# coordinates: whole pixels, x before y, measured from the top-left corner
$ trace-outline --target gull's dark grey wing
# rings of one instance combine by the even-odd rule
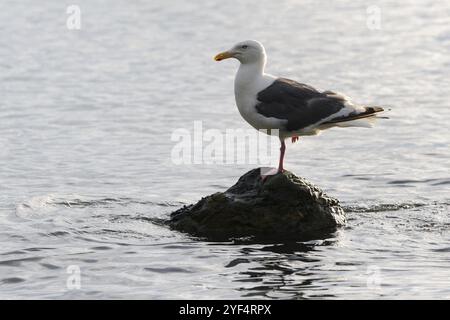
[[[345,103],[345,98],[331,91],[320,92],[310,86],[287,79],[283,78],[279,78],[272,83],[269,87],[258,93],[257,99],[258,101],[256,108],[257,112],[266,117],[271,117],[288,120],[285,128],[289,131],[299,130],[328,118],[334,114],[338,113],[341,109],[346,108]]]

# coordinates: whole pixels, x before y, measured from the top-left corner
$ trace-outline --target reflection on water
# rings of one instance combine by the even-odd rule
[[[0,26],[3,44],[0,48],[0,84],[2,95],[0,107],[0,244],[0,298],[186,298],[197,299],[222,298],[359,298],[449,298],[450,260],[449,180],[450,156],[448,126],[450,111],[448,107],[450,31],[448,20],[449,3],[426,0],[402,6],[391,1],[376,1],[382,12],[380,30],[369,30],[366,24],[368,1],[357,2],[343,1],[320,4],[315,1],[226,1],[218,5],[212,1],[108,1],[107,11],[102,1],[77,0],[81,10],[82,30],[66,30],[65,4],[52,0],[39,5],[29,0],[0,5]],[[307,242],[279,243],[255,243],[244,241],[229,243],[208,243],[168,229],[160,223],[173,210],[232,185],[253,166],[244,164],[175,166],[171,161],[171,133],[178,128],[192,129],[193,122],[201,120],[205,129],[248,129],[234,105],[233,78],[237,64],[229,60],[217,65],[211,57],[239,40],[256,38],[267,46],[269,72],[302,81],[319,88],[340,91],[362,103],[390,106],[389,120],[380,121],[374,129],[335,129],[288,146],[286,168],[322,187],[326,193],[341,200],[348,215],[348,225],[325,238]],[[80,268],[81,288],[73,291],[66,285],[71,265]]]
[[[259,249],[245,248],[241,249],[242,256],[248,256],[248,259],[240,258],[231,261],[227,268],[234,263],[236,266],[236,260],[257,266],[248,267],[247,270],[240,272],[236,277],[236,282],[249,282],[253,283],[253,287],[243,288],[240,289],[243,298],[289,298],[300,299],[305,298],[305,290],[314,286],[315,279],[314,272],[309,268],[320,260],[310,258],[305,253],[314,250],[316,244],[292,242],[283,244],[273,245],[266,245]],[[332,245],[333,241],[325,241],[320,245]],[[267,257],[266,253],[274,253],[274,257]]]

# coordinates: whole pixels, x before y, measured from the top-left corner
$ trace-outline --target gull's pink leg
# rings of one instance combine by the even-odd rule
[[[284,171],[283,164],[284,156],[286,147],[285,142],[283,138],[280,138],[281,145],[280,149],[280,153],[279,164],[278,169],[273,168],[265,174],[261,176],[261,178],[263,182],[264,183],[268,177],[276,174],[281,173]]]
[[[284,171],[283,164],[284,157],[285,151],[286,148],[284,139],[279,139],[281,140],[280,155],[278,170],[279,173],[282,173]]]
[[[294,143],[299,140],[299,137],[297,136],[293,136],[291,139],[292,143]]]

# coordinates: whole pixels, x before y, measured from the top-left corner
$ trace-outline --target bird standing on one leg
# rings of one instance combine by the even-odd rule
[[[278,172],[282,172],[284,171],[283,164],[285,152],[286,147],[285,144],[284,138],[280,138],[281,144],[280,151],[280,155],[278,169],[277,173]]]
[[[283,163],[285,151],[285,139],[291,137],[293,142],[298,140],[299,136],[316,135],[322,130],[334,127],[371,127],[372,122],[377,118],[377,114],[385,110],[380,107],[372,107],[354,104],[347,96],[331,91],[325,91],[321,92],[308,85],[284,78],[278,78],[264,72],[266,61],[265,49],[259,41],[249,40],[237,44],[230,49],[215,56],[217,62],[231,57],[239,60],[240,64],[235,80],[234,92],[237,106],[242,117],[251,125],[258,130],[278,129],[281,144],[278,172],[284,172]]]

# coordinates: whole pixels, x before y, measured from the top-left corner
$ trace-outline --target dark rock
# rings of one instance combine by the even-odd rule
[[[223,193],[219,192],[204,198],[194,205],[186,206],[172,213],[167,223],[173,229],[188,233],[194,236],[201,237],[214,241],[220,241],[246,237],[263,240],[303,240],[320,238],[329,233],[335,231],[337,227],[345,224],[344,210],[340,207],[338,200],[328,197],[319,188],[287,171],[283,173],[268,177],[264,182],[261,178],[259,167],[250,171],[241,177],[238,182]]]

